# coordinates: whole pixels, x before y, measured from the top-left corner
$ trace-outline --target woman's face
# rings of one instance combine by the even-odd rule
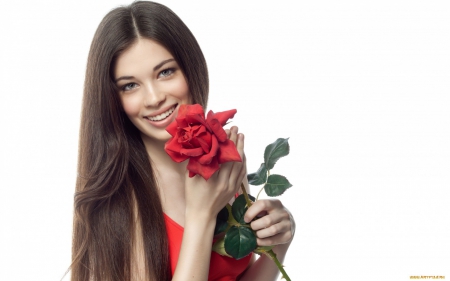
[[[119,56],[114,67],[114,76],[115,82],[118,87],[123,109],[130,120],[141,132],[144,135],[154,140],[165,141],[171,137],[164,129],[176,118],[180,104],[190,104],[189,89],[183,73],[171,54],[162,46],[153,40],[141,38]]]

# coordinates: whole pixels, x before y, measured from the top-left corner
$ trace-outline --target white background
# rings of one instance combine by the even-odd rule
[[[280,198],[296,217],[297,233],[284,264],[292,280],[409,280],[411,275],[440,275],[450,279],[450,8],[448,1],[330,1],[180,1],[162,1],[182,18],[199,41],[209,66],[211,85],[209,108],[218,111],[237,108],[238,112],[233,122],[245,133],[249,172],[257,171],[265,146],[280,137],[290,137],[291,154],[280,160],[273,172],[285,175],[295,185]],[[87,54],[95,30],[104,15],[115,6],[131,3],[123,1],[34,1],[26,0],[0,4],[0,112],[1,116],[0,177],[0,280],[60,280],[70,263],[73,195],[76,174],[77,148],[80,108]],[[252,186],[252,194],[259,190]]]

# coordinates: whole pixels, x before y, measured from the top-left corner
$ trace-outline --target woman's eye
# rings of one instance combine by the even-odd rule
[[[163,70],[159,73],[159,77],[167,77],[173,74],[175,70],[174,68],[171,68]]]
[[[128,91],[131,90],[137,86],[137,84],[135,83],[130,83],[125,85],[122,87],[123,92],[124,91]]]

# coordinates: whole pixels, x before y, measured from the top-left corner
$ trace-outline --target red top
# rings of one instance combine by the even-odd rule
[[[249,263],[253,253],[239,260],[220,255],[215,252],[211,252],[210,268],[208,278],[209,281],[235,281],[238,275],[240,275],[246,268]],[[169,243],[169,252],[172,276],[173,276],[179,256],[184,228],[174,221],[168,216],[164,214],[165,221]],[[215,238],[213,242],[215,242]]]

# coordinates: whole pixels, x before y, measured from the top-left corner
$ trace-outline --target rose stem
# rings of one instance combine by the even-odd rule
[[[256,198],[257,201],[261,192],[264,188],[264,187],[267,182],[267,180],[270,175],[270,170],[268,170],[267,173],[267,177],[266,182],[263,186],[258,193],[257,197]]]
[[[265,186],[263,186],[258,193],[257,198],[256,196],[256,200],[258,200],[260,194],[264,187]]]
[[[244,197],[246,201],[247,207],[250,207],[252,205],[252,201],[250,200],[245,187],[243,183],[241,183],[241,189],[244,195]]]
[[[283,267],[280,263],[276,257],[276,254],[272,251],[274,250],[270,250],[268,251],[264,251],[263,253],[267,256],[272,260],[273,260],[282,274],[282,278],[284,278],[288,281],[292,281],[291,280],[285,271]]]

